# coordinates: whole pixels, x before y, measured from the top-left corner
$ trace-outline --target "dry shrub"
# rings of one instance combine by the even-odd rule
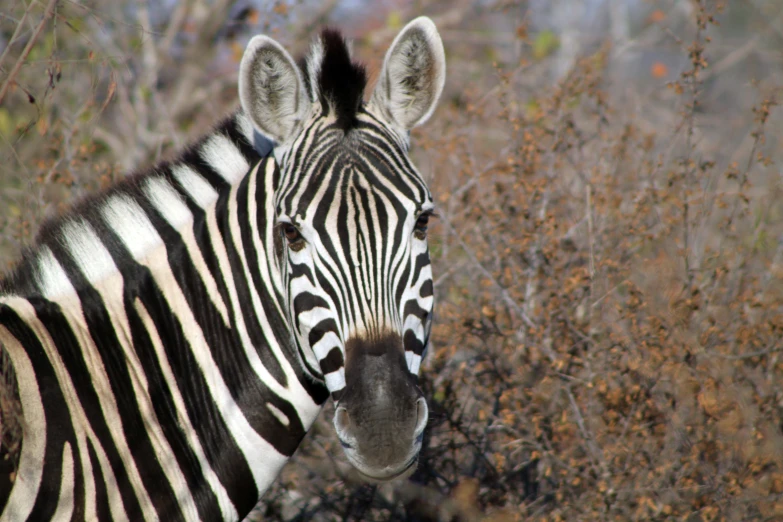
[[[691,65],[669,87],[674,107],[671,128],[656,129],[631,108],[616,103],[604,76],[608,47],[584,59],[554,88],[530,98],[522,87],[529,65],[497,71],[498,83],[493,95],[465,90],[462,107],[451,106],[439,115],[454,127],[431,147],[444,174],[436,179],[442,216],[438,319],[427,382],[440,418],[433,423],[426,467],[417,479],[451,494],[469,477],[478,481],[477,505],[488,514],[502,510],[522,519],[573,520],[646,520],[653,519],[742,520],[783,518],[783,426],[781,422],[783,309],[781,181],[774,176],[764,142],[775,98],[762,95],[754,109],[754,124],[742,162],[712,159],[704,142],[712,139],[699,125],[708,37],[717,13],[711,3],[697,5],[695,37],[686,46]]]

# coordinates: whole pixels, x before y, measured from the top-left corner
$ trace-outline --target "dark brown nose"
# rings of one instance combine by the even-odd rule
[[[377,480],[388,480],[404,473],[415,464],[428,414],[426,402],[406,364],[401,336],[388,335],[378,339],[351,339],[346,344],[346,387],[337,408],[334,421],[337,434],[351,463],[364,475]]]

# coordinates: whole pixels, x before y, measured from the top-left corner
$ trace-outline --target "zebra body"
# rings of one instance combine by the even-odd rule
[[[238,520],[249,512],[295,450],[331,392],[338,406],[334,424],[349,460],[369,479],[386,480],[412,471],[428,412],[415,380],[429,335],[433,285],[426,245],[426,219],[432,209],[432,196],[407,157],[407,131],[430,116],[442,88],[445,66],[441,42],[431,21],[421,18],[409,23],[391,46],[372,99],[363,104],[364,72],[351,61],[343,38],[328,30],[316,41],[301,73],[285,50],[268,37],[253,38],[241,63],[239,89],[242,108],[177,159],[128,179],[44,226],[37,242],[0,288],[0,345],[11,362],[23,415],[21,448],[12,473],[0,477],[0,520]],[[256,146],[259,133],[275,142],[274,154],[262,157]]]

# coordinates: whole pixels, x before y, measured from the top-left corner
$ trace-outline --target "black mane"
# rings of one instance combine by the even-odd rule
[[[363,95],[367,80],[365,68],[362,64],[352,62],[346,41],[338,30],[331,29],[324,29],[321,34],[324,53],[318,79],[318,90],[321,103],[325,111],[334,111],[337,121],[337,125],[346,132],[355,126],[357,113],[363,101]]]

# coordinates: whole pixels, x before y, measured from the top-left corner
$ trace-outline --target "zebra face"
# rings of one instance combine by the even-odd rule
[[[280,171],[275,196],[280,278],[292,332],[304,365],[315,377],[322,377],[336,402],[335,429],[349,461],[369,480],[389,480],[414,471],[428,416],[427,404],[417,384],[419,366],[429,339],[433,302],[433,284],[427,244],[427,226],[434,207],[429,189],[407,156],[409,130],[429,118],[445,82],[445,60],[441,40],[430,19],[418,18],[403,29],[389,49],[376,87],[368,104],[362,102],[365,79],[364,69],[352,62],[346,44],[338,34],[326,30],[312,48],[305,67],[301,73],[285,50],[266,36],[251,40],[240,68],[240,97],[243,108],[258,131],[276,141],[275,154]]]

